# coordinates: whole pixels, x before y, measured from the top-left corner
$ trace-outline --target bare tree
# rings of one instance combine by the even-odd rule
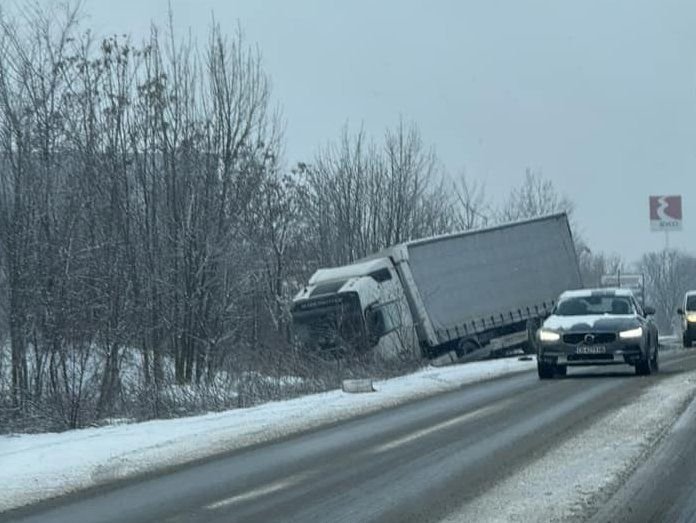
[[[645,275],[646,295],[646,300],[656,308],[656,318],[660,329],[666,332],[671,332],[676,310],[680,305],[686,291],[690,289],[696,288],[696,258],[686,253],[676,250],[666,249],[662,251],[646,253],[642,258],[639,265],[640,271]]]
[[[70,247],[74,237],[79,203],[65,190],[70,184],[70,157],[64,153],[65,138],[64,127],[66,77],[62,68],[77,15],[76,8],[66,7],[61,13],[63,17],[55,17],[36,6],[29,6],[18,19],[0,18],[2,54],[0,61],[0,94],[4,173],[0,182],[1,207],[4,211],[0,225],[0,240],[4,248],[10,298],[10,332],[12,351],[12,386],[15,405],[21,408],[29,392],[30,380],[27,353],[31,337],[36,358],[34,368],[35,388],[40,388],[44,361],[48,354],[56,365],[51,366],[53,383],[60,379],[67,392],[74,392],[73,381],[68,381],[69,370],[62,344],[67,326],[67,305],[72,297],[69,287],[70,271]]]
[[[256,255],[265,285],[262,291],[271,320],[278,331],[283,334],[287,328],[291,283],[288,279],[301,272],[301,266],[297,265],[296,260],[300,260],[304,254],[305,235],[307,227],[303,220],[302,210],[303,202],[306,196],[306,190],[294,175],[286,175],[272,174],[265,179],[263,185],[257,193],[257,200],[251,213],[249,234],[255,237]]]
[[[338,145],[330,145],[318,154],[314,165],[306,169],[308,190],[307,211],[308,220],[314,227],[312,238],[319,259],[323,264],[332,265],[345,263],[390,245],[411,239],[452,231],[457,227],[457,203],[443,179],[437,159],[432,150],[425,148],[416,125],[407,126],[401,121],[395,129],[386,131],[382,149],[361,130],[352,137],[345,127]]]
[[[523,183],[518,187],[512,189],[509,196],[500,209],[498,213],[500,221],[515,221],[560,212],[565,212],[571,215],[574,207],[572,202],[564,196],[559,194],[552,181],[535,172],[528,168],[525,172]]]
[[[603,275],[615,274],[627,271],[627,267],[621,256],[617,254],[593,253],[585,244],[582,240],[576,240],[576,249],[583,283],[585,287],[601,287],[601,279]]]
[[[198,53],[191,41],[176,41],[170,24],[169,41],[163,44],[157,29],[143,46],[134,46],[128,38],[112,37],[100,40],[78,30],[78,9],[73,6],[57,12],[29,6],[18,19],[0,18],[0,164],[0,274],[8,292],[6,305],[11,347],[11,393],[16,411],[23,416],[26,405],[49,402],[67,425],[76,426],[88,418],[109,416],[123,399],[122,365],[135,347],[141,350],[144,387],[155,395],[154,414],[171,357],[177,382],[197,382],[227,354],[223,348],[253,346],[255,333],[267,330],[257,322],[280,317],[253,316],[246,305],[255,290],[247,269],[258,254],[255,239],[245,228],[262,194],[278,196],[278,209],[271,196],[265,229],[270,250],[262,252],[261,266],[274,267],[272,290],[277,297],[284,282],[290,239],[271,215],[286,213],[283,190],[273,188],[281,140],[280,128],[269,111],[270,87],[257,52],[246,45],[239,31],[229,40],[215,24],[204,53]]]
[[[463,172],[462,172],[454,185],[454,193],[457,199],[459,212],[458,217],[458,228],[462,230],[468,230],[481,227],[488,225],[491,213],[490,205],[486,197],[484,186],[478,182],[469,180]]]

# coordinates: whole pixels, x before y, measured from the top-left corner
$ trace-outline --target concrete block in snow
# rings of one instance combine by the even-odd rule
[[[354,393],[375,392],[375,389],[373,387],[373,383],[371,379],[347,379],[342,381],[342,391],[349,393]]]

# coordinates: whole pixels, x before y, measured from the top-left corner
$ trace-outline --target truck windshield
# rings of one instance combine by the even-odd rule
[[[300,343],[325,349],[333,349],[358,348],[364,342],[365,336],[364,320],[357,293],[345,293],[345,295],[336,295],[330,298],[323,297],[295,304],[292,313],[294,334]]]
[[[607,296],[588,296],[586,297],[569,298],[560,302],[554,314],[561,316],[603,315],[602,314],[624,315],[633,314],[634,310],[629,299],[623,297]]]

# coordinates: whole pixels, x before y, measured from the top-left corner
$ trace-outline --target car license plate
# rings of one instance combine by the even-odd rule
[[[593,346],[578,346],[576,349],[576,353],[581,354],[602,354],[606,353],[606,347],[601,345],[595,345]]]

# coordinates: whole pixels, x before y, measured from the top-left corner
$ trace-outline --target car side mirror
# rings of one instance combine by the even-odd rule
[[[647,307],[644,307],[644,312],[646,316],[655,315],[656,312],[654,307],[649,306],[645,306]]]
[[[684,314],[684,310],[682,308],[678,308],[677,310],[677,314],[681,316],[685,315]]]

